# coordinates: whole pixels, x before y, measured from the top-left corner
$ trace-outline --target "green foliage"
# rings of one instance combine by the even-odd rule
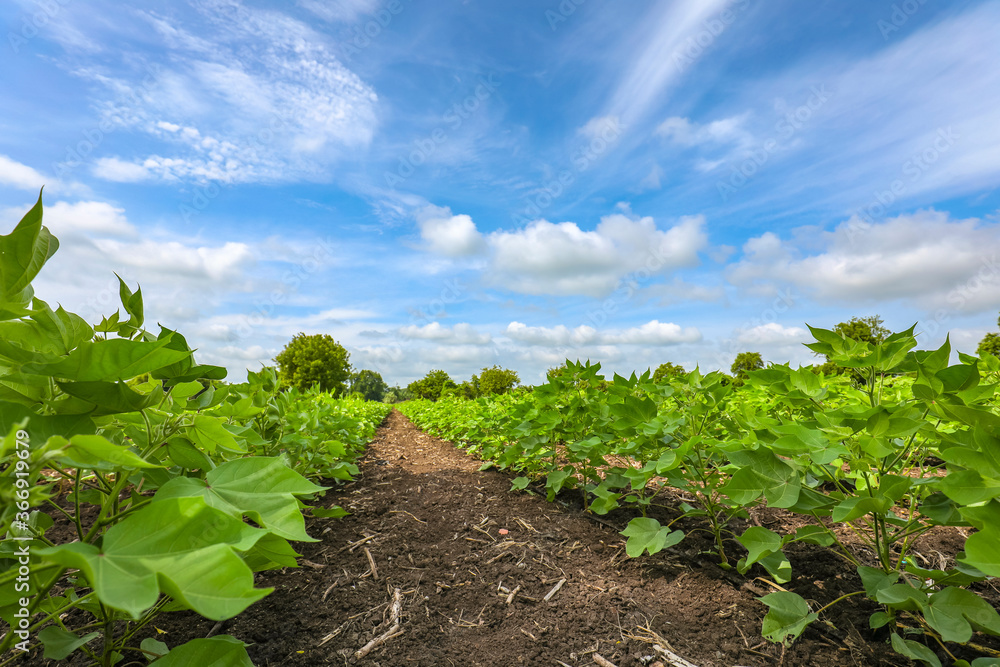
[[[730,369],[731,374],[734,376],[734,384],[739,387],[746,381],[749,372],[764,368],[764,363],[761,354],[756,352],[742,352],[737,355]]]
[[[388,388],[383,398],[383,402],[390,404],[400,403],[415,398],[414,394],[407,388],[404,388],[397,386]]]
[[[347,383],[351,376],[348,351],[327,334],[307,335],[299,332],[274,359],[279,366],[282,386],[297,388],[302,392],[317,385],[320,390],[340,396],[346,392]]]
[[[987,333],[980,342],[977,348],[977,355],[982,356],[988,354],[994,356],[1000,357],[1000,334],[994,333]]]
[[[506,393],[518,385],[520,381],[518,374],[514,371],[495,365],[491,368],[483,368],[478,377],[473,375],[470,383],[476,388],[476,397],[486,395],[497,395]]]
[[[982,356],[987,355],[991,355],[995,357],[1000,357],[1000,334],[992,332],[986,334],[977,347],[977,355]],[[998,317],[997,325],[1000,327],[1000,317]]]
[[[857,341],[877,345],[881,343],[892,333],[883,326],[883,320],[877,315],[863,317],[853,317],[847,322],[841,322],[834,327],[834,331],[842,336]]]
[[[157,336],[144,329],[142,293],[120,281],[122,308],[93,327],[77,316],[32,297],[30,281],[59,244],[42,224],[41,200],[11,234],[0,238],[0,533],[17,539],[0,545],[0,617],[13,626],[23,596],[20,568],[28,566],[30,595],[25,642],[51,659],[77,659],[82,651],[92,664],[108,667],[129,658],[162,665],[185,664],[251,665],[243,644],[229,637],[196,640],[172,649],[151,638],[141,643],[145,658],[135,648],[135,634],[167,609],[189,609],[212,619],[228,619],[270,592],[253,586],[255,571],[296,566],[296,554],[289,541],[313,541],[305,531],[302,508],[325,489],[305,477],[349,478],[360,450],[388,409],[386,405],[358,400],[334,404],[330,394],[281,392],[275,368],[249,373],[246,383],[224,385],[225,369],[196,363],[191,348],[179,333],[161,327]],[[74,534],[55,542],[52,518],[44,510],[58,513]],[[0,642],[0,655],[5,655],[19,637],[9,631]],[[308,427],[330,431],[318,438]],[[15,552],[27,548],[29,563]],[[326,515],[343,515],[333,507]]]
[[[975,632],[1000,636],[1000,615],[970,587],[1000,572],[1000,422],[995,400],[1000,359],[959,354],[959,363],[950,365],[950,342],[935,350],[917,350],[913,329],[885,336],[871,320],[874,335],[859,340],[835,331],[811,328],[815,341],[806,346],[849,374],[815,374],[814,369],[752,363],[739,369],[744,383],[728,383],[728,375],[692,373],[658,382],[647,374],[603,380],[598,364],[570,362],[550,373],[548,382],[529,391],[471,401],[409,402],[401,408],[418,424],[477,453],[491,465],[518,473],[513,488],[543,491],[550,500],[565,492],[582,493],[585,508],[598,515],[629,504],[637,511],[624,532],[629,556],[652,555],[684,539],[684,532],[644,515],[662,485],[668,484],[687,498],[677,519],[713,536],[719,564],[750,576],[767,575],[780,585],[796,581],[784,548],[799,541],[828,548],[857,567],[863,586],[832,601],[863,594],[880,608],[869,620],[871,627],[916,627],[933,641],[967,643]],[[768,595],[761,600],[769,609],[761,632],[772,641],[790,643],[825,612],[791,590]],[[939,525],[973,528],[955,562],[948,569],[925,570],[913,560],[914,541]],[[753,525],[737,536],[731,530],[732,519],[763,503],[799,515],[806,524],[786,535]],[[929,665],[937,659],[925,644],[893,634],[895,650]],[[852,543],[840,541],[846,523],[851,523]]]
[[[353,374],[351,378],[351,393],[360,394],[365,400],[374,401],[382,401],[389,388],[379,373],[366,369]]]
[[[662,384],[667,382],[672,378],[679,378],[686,375],[687,373],[682,366],[669,362],[665,362],[657,367],[652,377],[653,381],[658,384]]]
[[[432,370],[423,379],[410,383],[406,389],[418,398],[432,400],[436,401],[444,395],[448,391],[456,389],[458,386],[444,370]]]

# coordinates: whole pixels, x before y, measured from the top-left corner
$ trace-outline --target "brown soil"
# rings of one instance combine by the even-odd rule
[[[379,430],[360,466],[359,479],[328,492],[323,505],[341,504],[352,514],[344,519],[309,519],[309,533],[322,541],[297,545],[305,560],[302,568],[257,574],[258,586],[275,586],[275,592],[234,619],[218,624],[187,612],[157,618],[158,638],[172,646],[211,634],[230,634],[250,644],[249,653],[257,666],[369,665],[373,667],[561,665],[575,667],[600,663],[598,656],[619,667],[676,665],[653,648],[655,642],[699,667],[797,665],[816,667],[911,665],[888,648],[886,632],[874,633],[867,627],[873,604],[856,597],[835,605],[787,650],[763,640],[759,630],[766,608],[755,599],[773,590],[766,582],[721,569],[704,551],[710,544],[693,532],[679,545],[651,557],[631,560],[624,553],[624,538],[618,533],[632,516],[622,509],[602,518],[580,513],[576,492],[551,503],[535,494],[510,491],[510,476],[496,471],[479,472],[480,463],[443,441],[424,434],[395,410]],[[788,550],[796,578],[785,586],[821,606],[860,587],[856,574],[829,550],[802,544]],[[354,652],[390,628],[394,592],[401,597],[398,633],[359,659]]]

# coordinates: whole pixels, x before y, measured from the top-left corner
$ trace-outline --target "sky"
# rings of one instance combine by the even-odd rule
[[[514,369],[530,385],[565,359],[589,359],[624,375],[669,361],[691,369],[727,369],[739,351],[758,351],[768,363],[814,364],[807,325],[829,328],[854,316],[880,315],[892,331],[916,325],[921,348],[938,347],[949,333],[954,348],[972,353],[985,332],[996,331],[1000,294],[1000,1],[770,0],[555,1],[275,0],[9,0],[0,5],[0,233],[8,233],[44,189],[45,223],[59,237],[61,248],[35,281],[36,295],[96,322],[119,307],[115,272],[145,295],[147,326],[159,324],[184,333],[201,363],[225,365],[236,382],[272,359],[296,333],[329,334],[348,349],[354,369],[375,369],[391,384],[406,384],[440,368],[459,381],[495,364]]]

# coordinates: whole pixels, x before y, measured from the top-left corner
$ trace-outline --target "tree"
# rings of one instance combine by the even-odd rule
[[[852,317],[850,321],[838,323],[833,330],[847,338],[851,338],[858,341],[877,345],[884,341],[890,334],[890,330],[884,327],[882,318],[877,315],[863,317]]]
[[[515,371],[507,369],[495,365],[491,368],[483,368],[478,377],[473,374],[471,382],[479,396],[486,395],[503,394],[509,391],[519,384],[520,380],[518,375]]]
[[[761,354],[757,352],[743,352],[738,354],[732,365],[730,370],[734,378],[734,386],[742,386],[748,377],[749,372],[764,368],[764,363]]]
[[[413,399],[414,397],[413,393],[408,389],[397,386],[393,386],[386,391],[382,400],[386,403],[398,403]]]
[[[990,332],[986,334],[977,347],[977,355],[981,357],[985,354],[1000,357],[1000,334]],[[997,324],[1000,328],[1000,317],[998,317]]]
[[[273,360],[279,365],[279,375],[282,386],[295,387],[303,391],[318,385],[321,390],[340,396],[346,392],[346,384],[352,374],[347,350],[327,334],[307,335],[299,332]]]
[[[388,389],[388,385],[384,381],[380,374],[374,371],[365,369],[353,374],[351,380],[351,393],[361,394],[366,400],[373,401],[382,401]]]
[[[417,397],[436,401],[448,390],[454,389],[458,386],[444,370],[431,370],[425,377],[420,380],[410,383],[407,388],[411,392]]]
[[[658,384],[662,384],[670,378],[684,376],[688,372],[681,366],[668,361],[658,366],[653,375],[653,381]]]

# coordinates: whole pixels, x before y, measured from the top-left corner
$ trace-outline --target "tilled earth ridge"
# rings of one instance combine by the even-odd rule
[[[257,574],[257,583],[277,590],[239,616],[219,624],[185,613],[158,618],[159,638],[172,646],[208,634],[230,634],[250,644],[249,652],[256,665],[482,666],[545,665],[579,667],[596,664],[598,656],[619,667],[671,665],[654,642],[699,667],[786,665],[833,666],[909,665],[867,629],[868,603],[851,598],[824,615],[831,624],[815,623],[796,644],[786,649],[762,640],[759,627],[766,608],[754,599],[773,590],[764,583],[725,572],[700,552],[709,545],[694,532],[680,545],[650,558],[627,559],[620,530],[630,518],[624,511],[601,518],[588,517],[572,507],[579,495],[567,495],[562,505],[528,493],[510,492],[510,476],[496,471],[479,472],[480,463],[446,442],[425,434],[395,410],[379,430],[361,463],[358,480],[328,492],[323,504],[344,506],[352,515],[342,519],[310,519],[308,529],[320,542],[297,545],[306,560],[301,568]],[[840,561],[824,550],[808,548],[790,554],[794,570],[802,575],[788,586],[823,605],[859,585]],[[389,636],[359,659],[358,652],[375,638]]]

